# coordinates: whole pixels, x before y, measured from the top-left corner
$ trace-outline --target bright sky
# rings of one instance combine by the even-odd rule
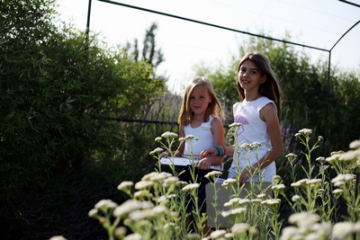
[[[114,1],[175,15],[230,28],[257,34],[264,32],[272,37],[282,39],[287,31],[291,32],[293,42],[329,50],[347,30],[360,20],[360,8],[337,0],[195,0],[114,0]],[[110,45],[119,44],[125,46],[126,42],[133,43],[136,37],[141,44],[146,30],[155,21],[158,25],[156,44],[163,49],[165,60],[156,71],[169,77],[168,86],[173,92],[182,93],[184,86],[191,78],[195,77],[193,66],[198,65],[202,62],[207,66],[216,66],[221,62],[225,64],[229,61],[231,56],[238,53],[238,48],[248,35],[241,34],[185,21],[108,3],[92,0],[90,29],[91,33],[99,33],[102,39]],[[360,23],[336,45],[331,54],[331,63],[345,69],[356,69],[360,72]],[[58,0],[58,10],[62,20],[73,23],[78,29],[85,30],[87,20],[89,0]],[[328,53],[310,49],[306,49],[314,61],[320,58],[326,60],[328,59]],[[348,0],[356,4],[360,6],[360,0]]]

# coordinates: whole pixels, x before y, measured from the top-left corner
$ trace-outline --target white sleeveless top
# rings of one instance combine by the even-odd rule
[[[192,128],[190,123],[186,126],[184,126],[184,129],[185,137],[189,135],[193,135],[195,137],[194,138],[185,142],[184,154],[189,154],[190,156],[191,150],[192,147],[192,152],[197,155],[201,153],[202,151],[214,146],[214,142],[213,135],[211,132],[211,123],[214,118],[211,114],[209,117],[209,121],[207,122],[202,123],[199,127],[195,128]],[[200,159],[200,157],[195,157],[194,155],[193,159]],[[198,141],[195,141],[195,138],[198,138]]]
[[[229,170],[229,178],[233,177],[237,172],[235,162],[239,162],[239,166],[240,172],[245,166],[254,165],[259,160],[265,156],[272,147],[268,130],[265,122],[261,120],[259,111],[266,105],[269,103],[273,104],[277,113],[275,102],[265,97],[261,97],[251,102],[239,102],[233,105],[234,122],[243,124],[237,131],[235,141],[235,145],[240,152],[241,150],[240,157],[235,150],[233,156],[234,160]],[[276,173],[276,169],[275,162],[262,169],[262,176],[265,182],[272,182],[272,178]],[[255,142],[260,143],[262,146],[258,148],[258,151],[252,150],[245,151],[239,146],[245,143],[250,144]],[[253,181],[259,181],[258,176],[254,176]]]

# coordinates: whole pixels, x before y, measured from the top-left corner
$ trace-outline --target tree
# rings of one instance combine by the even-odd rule
[[[138,39],[136,39],[135,38],[133,48],[131,44],[131,43],[128,42],[126,47],[128,52],[133,51],[129,54],[134,60],[135,62],[142,61],[146,62],[150,64],[154,70],[164,61],[164,56],[162,52],[161,48],[156,49],[156,39],[155,41],[156,33],[157,28],[158,30],[158,26],[156,23],[152,23],[152,24],[148,30],[147,28],[145,35],[143,43],[143,49],[140,57],[139,52]]]
[[[0,1],[0,107],[2,115],[0,122],[0,215],[4,220],[1,224],[0,239],[21,239],[50,238],[49,234],[68,230],[68,225],[82,233],[95,231],[81,230],[86,213],[98,199],[99,193],[105,197],[114,191],[100,188],[109,183],[117,182],[126,174],[127,168],[141,166],[138,162],[124,161],[112,162],[114,153],[120,149],[125,151],[130,148],[127,126],[114,121],[108,121],[106,117],[125,118],[135,118],[141,116],[143,107],[151,103],[153,98],[162,92],[164,85],[160,80],[153,77],[153,70],[150,64],[129,58],[127,53],[121,49],[111,50],[99,48],[95,34],[88,39],[85,33],[66,26],[61,30],[53,24],[56,18],[54,7],[54,0],[19,0],[15,1]],[[117,170],[116,178],[110,179],[109,172]],[[97,153],[102,158],[93,159]],[[98,165],[103,168],[95,169]]]

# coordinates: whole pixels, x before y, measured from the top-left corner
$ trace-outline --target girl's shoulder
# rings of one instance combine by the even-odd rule
[[[259,110],[263,109],[266,105],[270,104],[274,106],[276,113],[277,111],[277,109],[276,105],[274,101],[264,96],[260,98],[259,99],[259,100],[257,104],[257,109]]]

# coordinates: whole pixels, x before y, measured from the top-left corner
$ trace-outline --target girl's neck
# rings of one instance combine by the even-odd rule
[[[202,121],[203,123],[204,119],[204,115],[206,114],[196,114],[192,116],[191,121],[201,122]]]
[[[244,94],[245,96],[243,101],[247,102],[251,102],[261,97],[260,93],[257,92],[259,91],[254,91],[252,92],[244,92]]]

